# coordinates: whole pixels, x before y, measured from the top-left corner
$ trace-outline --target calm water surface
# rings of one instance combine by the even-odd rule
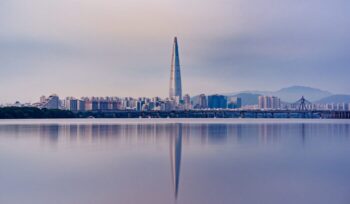
[[[139,204],[164,204],[168,203],[189,204],[304,204],[350,204],[350,120],[257,120],[227,119],[197,120],[165,120],[138,120],[0,120],[0,204]]]

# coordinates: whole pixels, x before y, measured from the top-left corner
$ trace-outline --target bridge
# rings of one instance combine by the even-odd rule
[[[90,112],[82,113],[81,112],[82,116],[92,116],[97,118],[101,117],[102,118],[312,118],[335,119],[350,119],[350,111],[341,111],[319,110],[247,110],[225,109],[220,110],[187,110],[165,111],[136,111],[132,110],[120,111],[122,110],[116,111],[111,110],[99,111],[94,111]]]
[[[259,110],[261,109],[244,110],[238,109],[200,109],[184,110],[162,111],[157,111],[153,110],[147,111],[125,110],[101,110],[88,112],[84,113],[80,113],[80,117],[87,117],[89,116],[107,118],[313,118],[336,119],[350,119],[350,110],[312,110],[312,103],[307,100],[302,96],[300,100],[290,104],[293,109]]]

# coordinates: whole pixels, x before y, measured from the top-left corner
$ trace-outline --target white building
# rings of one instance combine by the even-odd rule
[[[280,109],[281,107],[281,102],[280,98],[279,98],[275,96],[259,96],[258,101],[258,105],[259,109]]]
[[[58,96],[54,94],[52,95],[51,95],[42,102],[41,102],[39,106],[40,108],[53,109],[59,109],[60,101]],[[42,97],[39,99],[43,100],[44,98]]]

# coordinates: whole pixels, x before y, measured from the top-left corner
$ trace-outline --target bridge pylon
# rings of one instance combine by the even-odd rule
[[[308,105],[312,105],[312,103],[310,101],[306,100],[304,96],[301,96],[303,97],[294,103],[292,104],[296,106],[299,111],[307,111],[309,110]]]

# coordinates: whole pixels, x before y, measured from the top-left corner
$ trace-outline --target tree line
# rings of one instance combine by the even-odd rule
[[[65,110],[53,109],[41,109],[33,107],[2,107],[4,108],[0,108],[0,119],[30,119],[51,118],[76,118],[76,114],[70,111]]]

